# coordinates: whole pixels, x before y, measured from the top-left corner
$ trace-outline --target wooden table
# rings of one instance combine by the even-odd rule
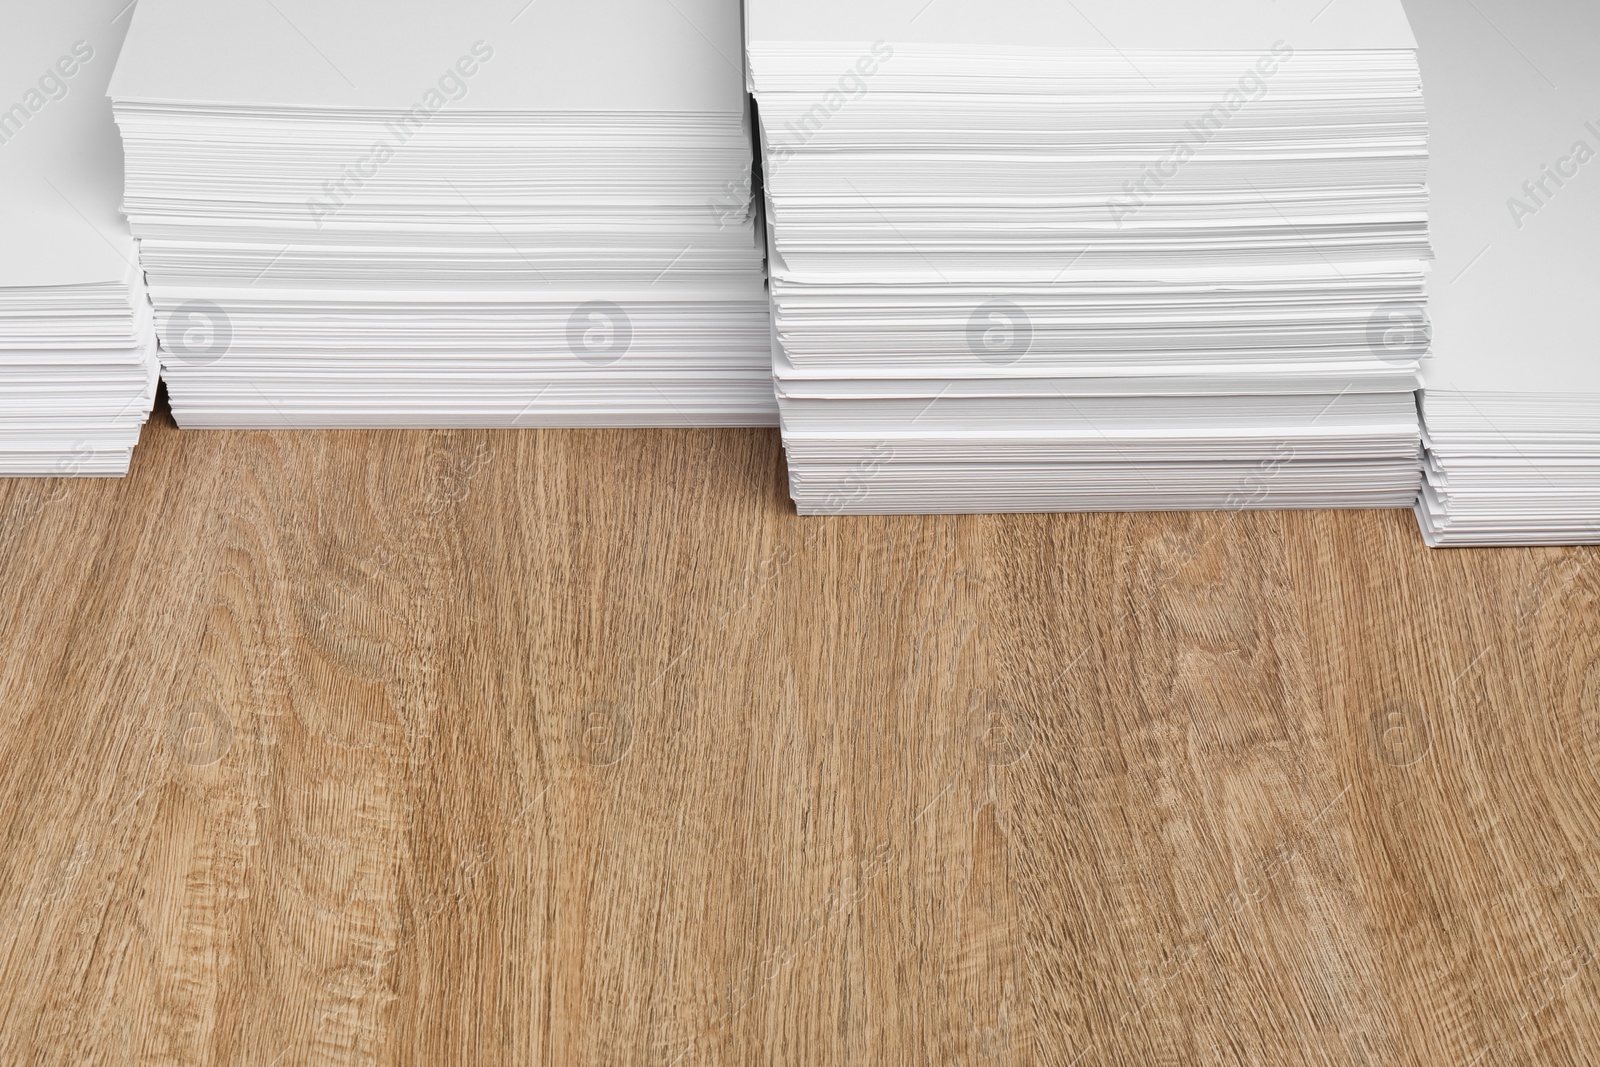
[[[1427,551],[1405,512],[799,519],[788,504],[777,434],[757,431],[181,433],[158,417],[124,482],[0,482],[0,832],[0,1064],[578,1064],[1577,1065],[1600,1063],[1600,571],[1594,550]]]

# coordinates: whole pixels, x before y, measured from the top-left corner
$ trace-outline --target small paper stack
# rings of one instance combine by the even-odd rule
[[[1055,5],[1023,0],[944,0],[928,5],[877,0],[749,1],[748,55],[761,120],[772,254],[775,368],[794,498],[802,512],[943,512],[1410,506],[1422,475],[1414,392],[1426,338],[1423,305],[1427,259],[1426,127],[1413,39],[1398,0],[1234,0],[1220,5],[1114,0]]]
[[[0,37],[0,68],[12,76],[0,101],[0,475],[117,476],[125,474],[156,393],[156,366],[151,318],[131,234],[119,211],[121,148],[104,93],[126,25],[119,3],[76,0],[70,3],[21,6],[8,13],[7,33]]]
[[[740,77],[738,0],[545,0],[524,6],[488,1],[361,0],[329,5],[303,0],[142,0],[111,90],[128,149],[126,206],[150,277],[173,411],[183,427],[774,425],[762,242],[751,199],[751,131]]]
[[[1432,168],[1439,267],[1432,281],[1433,356],[1425,363],[1422,401],[1427,447],[1427,482],[1417,511],[1425,537],[1434,546],[1600,544],[1600,345],[1595,341],[1593,308],[1600,285],[1600,77],[1590,52],[1600,36],[1600,8],[1543,0],[1520,4],[1479,0],[1481,10],[1465,10],[1443,0],[1407,0],[1417,31],[1434,138]]]

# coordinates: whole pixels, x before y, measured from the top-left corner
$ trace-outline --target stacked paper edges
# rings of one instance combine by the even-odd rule
[[[1464,11],[1445,0],[1412,0],[1434,133],[1431,177],[1440,257],[1432,295],[1433,353],[1424,370],[1423,410],[1427,448],[1427,483],[1417,509],[1424,536],[1435,547],[1600,544],[1600,360],[1596,356],[1592,309],[1600,275],[1600,77],[1585,45],[1600,37],[1600,8],[1543,0],[1516,6],[1491,2],[1482,12]],[[1513,17],[1523,29],[1514,45],[1495,28]]]
[[[1426,131],[1414,45],[1398,0],[1362,0],[1318,18],[1319,4],[1234,3],[1222,12],[1149,2],[1049,8],[1023,3],[943,2],[912,18],[887,5],[829,0],[802,6],[750,0],[749,63],[761,119],[772,257],[774,360],[793,495],[801,512],[950,512],[1411,506],[1420,480],[1420,441],[1413,393],[1426,343],[1423,284],[1427,263]]]
[[[202,0],[143,0],[111,90],[128,153],[126,206],[152,286],[174,414],[183,427],[774,425],[777,413],[770,380],[762,244],[751,194],[752,143],[739,69],[717,52],[737,54],[739,10],[733,0],[690,0],[678,12],[640,0],[534,7],[518,15],[481,0],[455,5],[363,2],[298,14],[293,26],[265,0],[219,8]],[[591,56],[578,44],[603,37],[609,47]]]
[[[121,170],[120,147],[105,92],[122,34],[114,19],[121,5],[95,2],[19,7],[0,45],[0,68],[29,75],[33,80],[10,108],[0,105],[0,319],[0,476],[119,476],[126,473],[142,427],[152,409],[157,383],[154,330],[131,235],[118,209]]]

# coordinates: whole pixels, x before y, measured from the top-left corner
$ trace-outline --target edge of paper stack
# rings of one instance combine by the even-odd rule
[[[1319,14],[1325,2],[1153,3],[944,0],[937,5],[749,0],[749,68],[762,126],[771,251],[776,375],[793,495],[803,513],[1082,511],[1411,506],[1420,481],[1420,438],[1415,402],[1428,259],[1425,120],[1414,42],[1398,0],[1356,0]]]
[[[1600,76],[1589,52],[1600,35],[1600,8],[1551,0],[1487,7],[1481,15],[1442,0],[1408,0],[1420,40],[1434,136],[1432,181],[1439,264],[1432,286],[1434,337],[1421,396],[1427,446],[1426,482],[1416,510],[1426,540],[1433,546],[1559,545],[1600,543],[1600,347],[1596,346],[1592,310],[1600,285]],[[1491,22],[1515,26],[1515,43]]]
[[[154,330],[132,236],[118,208],[122,173],[120,151],[105,92],[128,20],[116,20],[121,3],[78,0],[72,3],[19,5],[7,14],[7,32],[0,40],[0,68],[9,74],[0,103],[0,400],[0,476],[118,476],[126,473],[141,430],[153,407],[157,384]]]
[[[761,241],[751,189],[752,157],[735,0],[611,0],[605,4],[551,0],[523,8],[478,0],[292,5],[292,17],[269,0],[141,0],[111,91],[127,151],[126,209],[141,246],[162,336],[164,378],[182,427],[751,426],[774,425]]]

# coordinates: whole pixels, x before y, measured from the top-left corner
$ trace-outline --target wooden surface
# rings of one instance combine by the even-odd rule
[[[0,833],[0,1064],[677,1064],[1121,1064],[1589,1065],[1600,1061],[1600,567],[1592,550],[1427,552],[1408,513],[800,520],[786,504],[777,436],[767,432],[191,433],[153,423],[128,481],[0,483]]]

